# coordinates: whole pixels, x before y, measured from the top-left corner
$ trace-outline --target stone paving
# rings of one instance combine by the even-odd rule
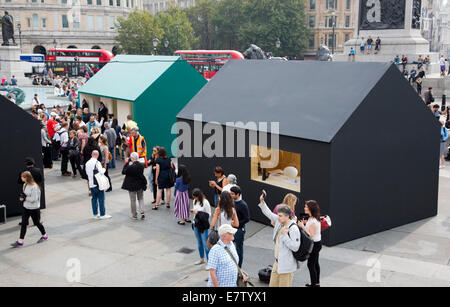
[[[36,227],[29,227],[24,248],[10,249],[9,244],[16,240],[19,233],[18,217],[8,219],[8,224],[0,224],[0,286],[196,286],[203,287],[208,273],[201,267],[192,264],[198,259],[195,239],[190,225],[178,226],[173,213],[173,199],[171,209],[162,208],[152,212],[150,192],[146,191],[146,221],[134,221],[130,219],[130,214],[128,193],[120,189],[123,178],[119,169],[111,171],[113,191],[106,196],[107,212],[114,217],[109,220],[93,220],[91,211],[86,182],[80,179],[60,176],[59,165],[55,164],[54,170],[46,170],[46,185],[47,209],[42,211],[43,221],[50,237],[49,241],[39,245],[34,243],[40,237]],[[337,286],[450,286],[450,166],[440,172],[439,211],[438,216],[360,239],[331,248],[323,247],[320,258],[322,287]],[[273,246],[271,240],[272,228],[252,221],[248,226],[248,233],[245,243],[244,268],[256,282],[257,286],[267,286],[258,281],[257,271],[273,262]],[[300,287],[310,281],[306,264],[302,264],[294,279],[294,285]],[[70,278],[73,259],[79,260],[81,267],[81,282],[69,282]],[[179,252],[183,247],[195,250],[188,254]],[[248,200],[249,205],[257,205]]]

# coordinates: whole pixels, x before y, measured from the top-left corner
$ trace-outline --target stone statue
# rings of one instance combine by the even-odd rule
[[[246,59],[267,59],[266,55],[264,53],[261,48],[251,43],[249,47],[243,54]]]
[[[420,29],[421,23],[421,0],[413,0],[412,17],[412,28],[415,29]]]
[[[9,15],[7,11],[5,11],[5,15],[2,18],[2,34],[3,42],[2,46],[6,46],[10,45],[9,40],[12,39],[13,46],[14,45],[18,45],[15,43],[14,34],[14,27],[13,16]]]
[[[333,60],[333,56],[332,58],[329,48],[325,45],[321,44],[318,48],[317,52],[316,53],[316,59],[319,61],[331,61]]]

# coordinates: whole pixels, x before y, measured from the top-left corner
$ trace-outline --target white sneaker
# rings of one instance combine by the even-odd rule
[[[103,219],[108,219],[112,218],[112,216],[105,214],[104,216],[100,216],[100,219],[105,220]]]
[[[205,261],[198,260],[198,261],[193,264],[195,265],[200,265],[205,264]]]
[[[98,215],[94,215],[93,218],[94,219],[99,219],[99,216]]]

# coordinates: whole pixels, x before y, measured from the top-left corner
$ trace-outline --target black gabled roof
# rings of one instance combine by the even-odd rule
[[[302,61],[240,60],[233,60],[228,62],[196,96],[187,105],[178,115],[179,119],[194,120],[194,114],[202,114],[204,122],[218,122],[224,125],[228,122],[234,122],[241,121],[245,123],[250,121],[279,122],[281,135],[296,137],[329,143],[392,65],[391,63],[361,63]]]

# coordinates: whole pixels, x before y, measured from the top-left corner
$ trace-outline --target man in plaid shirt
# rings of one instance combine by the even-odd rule
[[[217,243],[211,250],[209,254],[208,267],[210,274],[208,282],[208,287],[236,287],[237,285],[238,272],[237,263],[240,261],[235,247],[233,243],[235,233],[238,230],[227,224],[223,224],[219,229],[219,235],[220,239]],[[226,250],[227,249],[229,250],[235,259],[236,263],[235,263]]]

